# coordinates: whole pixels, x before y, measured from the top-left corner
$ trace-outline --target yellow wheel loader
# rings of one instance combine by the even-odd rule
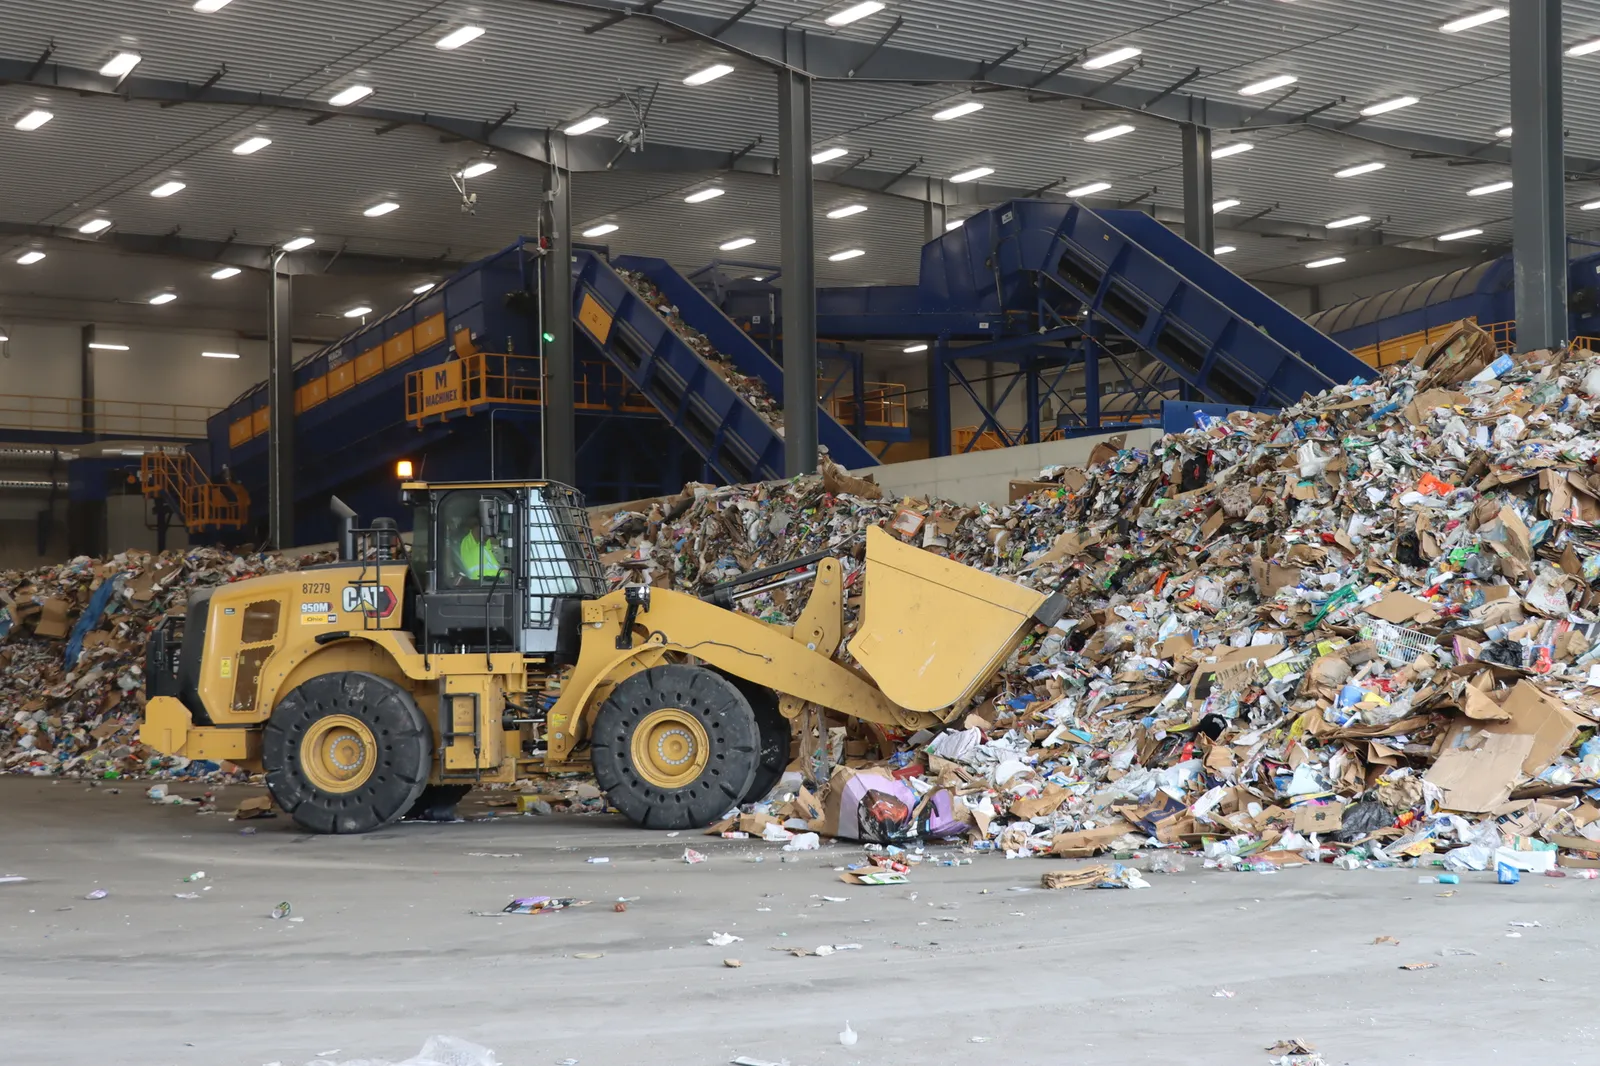
[[[877,527],[867,529],[861,621],[842,662],[846,574],[838,558],[814,555],[743,575],[706,596],[632,584],[608,591],[580,494],[554,482],[407,483],[400,497],[414,512],[414,540],[407,551],[391,518],[357,530],[354,513],[341,503],[340,562],[195,591],[183,616],[168,618],[149,641],[143,743],[160,752],[195,759],[226,760],[263,773],[274,800],[303,827],[318,832],[363,832],[394,822],[414,809],[452,804],[476,783],[511,783],[528,770],[592,770],[613,805],[637,824],[655,828],[695,828],[767,793],[788,763],[792,719],[816,706],[905,731],[938,724],[962,711],[1036,622],[1053,623],[1061,601],[909,546]],[[740,599],[803,580],[813,587],[794,627],[770,624],[736,610]]]

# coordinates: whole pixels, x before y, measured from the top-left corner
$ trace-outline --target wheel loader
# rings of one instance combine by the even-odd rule
[[[405,481],[400,501],[414,513],[412,544],[404,546],[393,518],[358,529],[353,511],[334,500],[341,522],[339,561],[195,591],[183,615],[166,618],[149,640],[142,742],[159,752],[196,759],[226,760],[263,774],[275,802],[308,831],[368,832],[429,806],[451,805],[477,783],[511,783],[529,770],[591,770],[612,805],[637,824],[654,828],[696,828],[768,793],[788,764],[792,721],[809,708],[825,709],[904,731],[937,725],[963,711],[1035,623],[1053,623],[1061,601],[903,543],[878,527],[866,529],[860,623],[844,657],[845,568],[836,556],[811,556],[744,574],[703,596],[635,583],[609,590],[580,493],[551,481],[440,483]],[[793,627],[767,623],[736,609],[750,595],[803,582],[812,590]]]

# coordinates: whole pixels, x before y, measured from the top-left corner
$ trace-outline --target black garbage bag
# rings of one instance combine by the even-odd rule
[[[1380,802],[1371,799],[1355,803],[1344,811],[1341,828],[1330,835],[1335,842],[1352,843],[1360,840],[1377,830],[1390,826],[1395,822],[1395,815]]]
[[[1523,664],[1523,652],[1520,644],[1510,640],[1498,640],[1484,646],[1479,652],[1479,661],[1514,668],[1521,668]]]

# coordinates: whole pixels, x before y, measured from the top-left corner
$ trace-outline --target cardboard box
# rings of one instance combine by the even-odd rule
[[[1550,765],[1571,746],[1579,730],[1593,725],[1589,720],[1573,712],[1526,680],[1519,680],[1499,708],[1508,716],[1506,720],[1480,725],[1461,723],[1446,737],[1446,748],[1456,746],[1464,731],[1478,728],[1491,734],[1525,735],[1531,738],[1531,744],[1520,770],[1530,776],[1535,776]]]
[[[1054,855],[1072,858],[1085,858],[1109,849],[1111,842],[1134,829],[1130,823],[1120,819],[1100,828],[1067,833],[1058,833],[1054,838],[1051,851]]]
[[[51,598],[44,601],[39,618],[34,627],[35,636],[53,639],[65,638],[69,633],[71,627],[68,618],[71,607],[69,601],[57,598]]]
[[[1300,834],[1323,834],[1335,831],[1342,827],[1342,805],[1338,803],[1323,805],[1303,805],[1294,809],[1294,829]]]

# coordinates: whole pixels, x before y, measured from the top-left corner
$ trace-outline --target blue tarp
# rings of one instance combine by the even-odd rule
[[[81,653],[84,638],[99,622],[116,588],[121,586],[124,575],[120,573],[102,581],[92,594],[90,600],[70,633],[65,654],[65,666],[68,671],[74,668]]]

